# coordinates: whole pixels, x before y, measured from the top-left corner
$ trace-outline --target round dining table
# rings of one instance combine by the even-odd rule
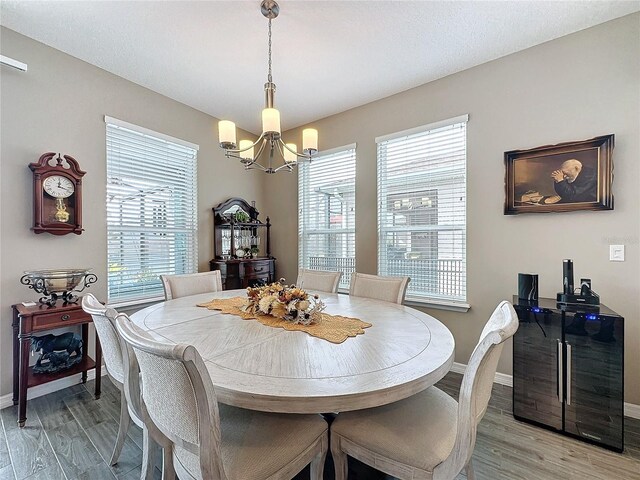
[[[246,297],[246,290],[233,290],[189,296],[167,301],[142,309],[131,316],[132,321],[160,342],[192,344],[198,350],[208,370],[219,402],[253,410],[286,413],[320,413],[356,410],[378,406],[404,399],[433,385],[449,371],[453,362],[455,342],[451,332],[434,317],[409,307],[368,298],[318,292],[326,306],[325,313],[357,318],[372,325],[361,334],[336,344],[300,331],[290,331],[263,325],[254,319],[247,319],[198,306],[215,298]]]

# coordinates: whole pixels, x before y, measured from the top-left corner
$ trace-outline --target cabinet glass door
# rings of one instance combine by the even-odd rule
[[[567,384],[565,415],[565,430],[569,433],[622,450],[623,406],[622,398],[623,390],[623,324],[621,318],[590,313],[567,313],[565,315],[565,329]]]
[[[514,337],[513,351],[514,365],[513,383],[514,416],[542,424],[558,430],[562,430],[562,391],[560,390],[559,373],[562,369],[562,313],[543,308],[514,305],[519,319],[519,327]]]

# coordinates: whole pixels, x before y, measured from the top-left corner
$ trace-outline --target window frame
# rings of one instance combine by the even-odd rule
[[[401,227],[395,230],[392,225],[384,224],[381,220],[384,215],[389,213],[388,206],[382,204],[389,200],[390,193],[388,191],[393,182],[388,181],[384,178],[385,172],[381,152],[382,144],[422,134],[427,135],[431,131],[462,123],[465,124],[464,149],[464,172],[459,168],[451,170],[451,174],[445,171],[446,175],[442,175],[439,181],[441,185],[450,184],[455,188],[455,178],[462,174],[464,178],[463,182],[465,195],[464,216],[463,226],[451,224],[447,230],[451,232],[461,232],[464,237],[461,270],[463,276],[464,298],[441,295],[443,296],[418,295],[410,293],[411,281],[410,283],[405,304],[416,306],[426,306],[432,308],[465,312],[471,307],[468,302],[467,237],[468,225],[467,221],[468,201],[467,189],[468,155],[468,123],[469,115],[467,114],[420,126],[376,138],[376,163],[377,175],[376,179],[377,203],[378,237],[377,262],[378,272],[383,272],[387,269],[388,259],[382,251],[383,237],[390,231],[405,231],[410,234],[411,232],[446,231],[447,227],[441,229],[439,223],[434,226],[419,225],[415,228]],[[432,183],[425,185],[425,191],[438,186],[438,179]],[[381,189],[387,189],[386,198],[380,198]],[[433,174],[425,172],[425,176]],[[411,194],[418,195],[418,191]]]
[[[350,144],[322,151],[317,157],[313,159],[310,163],[321,161],[322,158],[352,151],[353,167],[353,205],[354,209],[353,218],[353,227],[337,229],[310,229],[306,228],[309,222],[306,216],[308,209],[305,204],[307,192],[306,187],[303,183],[309,183],[310,167],[306,161],[304,164],[299,165],[298,180],[298,268],[311,268],[305,260],[307,250],[307,245],[305,238],[309,235],[343,234],[353,236],[353,252],[352,265],[347,265],[347,270],[353,270],[350,272],[343,271],[338,290],[340,292],[345,292],[349,290],[348,280],[350,277],[351,273],[355,272],[356,256],[356,189],[357,151],[357,143]],[[326,268],[321,270],[332,271],[339,271]],[[347,239],[347,249],[350,247]],[[343,257],[348,260],[351,257]],[[344,263],[348,264],[351,262],[347,261]]]
[[[199,146],[186,141],[105,115],[105,131],[106,147],[105,151],[106,181],[106,236],[107,246],[106,259],[107,281],[107,304],[118,308],[138,306],[164,300],[163,290],[159,275],[172,272],[158,272],[157,285],[147,285],[134,295],[115,295],[110,286],[112,280],[110,259],[113,253],[110,247],[110,235],[120,236],[122,242],[125,234],[146,236],[136,243],[132,241],[131,245],[140,245],[145,242],[150,242],[146,235],[157,235],[159,239],[172,233],[172,240],[165,244],[161,244],[157,248],[183,252],[183,264],[185,268],[175,273],[196,273],[198,269],[198,186],[197,167]],[[159,156],[158,152],[146,152],[144,143],[145,136],[158,144],[166,144],[167,148],[166,158],[170,161],[183,160],[177,171],[183,170],[184,179],[173,182],[170,186],[180,191],[180,202],[183,206],[178,215],[181,221],[179,226],[166,227],[169,216],[167,203],[157,202],[157,198],[147,207],[142,199],[140,208],[146,207],[145,217],[152,225],[142,225],[138,228],[125,222],[111,222],[109,210],[109,194],[113,179],[119,178],[110,171],[123,163],[117,156],[110,158],[110,142],[116,142],[116,146],[120,148],[134,145],[137,134],[141,138],[141,143],[139,156]],[[120,129],[124,137],[131,134],[131,144],[127,145],[126,138],[116,138],[114,133]],[[186,150],[186,153],[171,154],[170,148]],[[153,168],[151,159],[146,166],[142,164],[141,168]],[[151,294],[144,295],[144,288],[151,288]],[[157,186],[166,187],[164,183],[156,179]],[[177,254],[170,257],[175,261],[181,254]],[[152,264],[157,265],[156,260],[151,260]],[[167,171],[173,167],[164,166]],[[162,194],[161,190],[152,195]],[[170,201],[176,197],[168,196]],[[184,246],[177,245],[182,241]]]

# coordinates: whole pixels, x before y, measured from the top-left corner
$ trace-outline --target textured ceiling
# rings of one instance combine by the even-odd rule
[[[280,0],[281,15],[273,21],[273,79],[277,86],[275,105],[281,112],[283,129],[287,129],[367,103],[555,38],[640,10],[640,1],[319,1]],[[148,88],[216,117],[234,120],[238,126],[257,133],[260,129],[260,111],[264,104],[263,86],[267,69],[267,20],[260,14],[258,1],[16,1],[3,0],[0,4],[0,24]]]

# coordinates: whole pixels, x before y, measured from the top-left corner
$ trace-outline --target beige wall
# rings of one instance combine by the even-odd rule
[[[640,368],[635,355],[640,349],[640,212],[638,195],[640,181],[640,14],[634,14],[500,59],[314,123],[320,134],[320,147],[326,149],[357,142],[356,223],[357,271],[376,273],[376,152],[375,137],[468,113],[468,298],[472,307],[468,314],[428,310],[450,328],[456,338],[456,361],[466,364],[484,323],[496,304],[516,292],[517,272],[538,272],[541,296],[552,297],[561,287],[562,258],[573,258],[576,278],[589,277],[604,303],[626,317],[626,401],[640,405]],[[590,138],[614,132],[615,211],[503,216],[504,186],[504,151]],[[295,211],[297,192],[295,176],[278,175],[265,179],[269,194],[265,204],[274,225],[273,243],[281,277],[296,278],[297,222]],[[625,263],[608,262],[608,244],[626,245]],[[504,350],[498,370],[511,374],[511,347]],[[301,136],[299,128],[284,135],[293,141]]]
[[[11,305],[20,301],[38,299],[37,295],[18,283],[22,272],[29,269],[92,267],[100,280],[90,290],[101,299],[106,300],[106,213],[105,114],[138,125],[200,145],[198,156],[198,234],[199,270],[208,270],[208,262],[213,256],[211,207],[233,195],[257,201],[258,210],[263,210],[262,172],[245,172],[239,162],[226,159],[217,145],[217,119],[6,29],[1,29],[2,54],[29,64],[27,73],[2,66],[0,81],[1,121],[1,174],[0,299],[0,396],[11,392]],[[58,237],[47,234],[36,235],[30,229],[32,225],[32,175],[27,166],[47,150],[74,156],[87,173],[83,180],[83,234]]]
[[[376,273],[376,210],[375,137],[469,112],[468,137],[468,287],[471,310],[466,314],[429,310],[452,330],[457,340],[456,361],[466,363],[483,323],[497,302],[515,292],[517,272],[539,272],[542,296],[553,296],[561,285],[561,259],[574,258],[576,277],[590,277],[603,302],[626,317],[626,400],[640,405],[640,369],[631,354],[640,350],[640,211],[637,193],[640,179],[640,17],[639,13],[526,50],[315,123],[324,149],[357,142],[357,271]],[[106,297],[105,156],[104,114],[199,144],[199,268],[206,271],[212,254],[211,207],[232,195],[256,200],[260,212],[273,218],[272,242],[279,275],[294,280],[297,266],[297,175],[265,175],[260,172],[244,172],[237,162],[226,160],[216,144],[216,119],[6,29],[0,29],[2,54],[29,64],[28,73],[2,67],[0,82],[1,121],[0,183],[0,396],[11,391],[10,304],[38,297],[18,283],[24,269],[92,266],[101,280],[91,288],[101,299]],[[586,138],[615,132],[615,211],[578,213],[503,217],[504,151]],[[84,234],[59,237],[32,234],[32,179],[27,165],[49,150],[73,155],[87,173],[84,180]],[[608,262],[608,244],[626,244],[626,263]],[[498,369],[511,374],[511,348],[507,348]],[[287,133],[286,138],[300,141],[300,129]]]

